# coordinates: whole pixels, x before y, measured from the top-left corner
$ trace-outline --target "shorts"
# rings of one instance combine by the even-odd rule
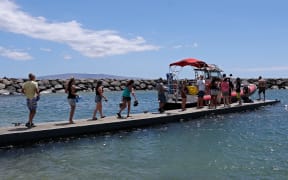
[[[183,93],[181,94],[181,98],[187,98],[187,95]]]
[[[205,94],[205,92],[203,91],[199,91],[198,93],[198,97],[203,98]]]
[[[76,99],[74,98],[68,98],[68,102],[70,106],[76,106]]]
[[[31,98],[33,99],[27,99],[27,106],[30,111],[35,111],[37,108],[37,99],[35,98]]]
[[[130,102],[131,101],[131,97],[127,97],[123,96],[122,99],[124,101]]]
[[[224,91],[223,93],[222,91],[222,96],[229,96],[230,95],[229,91]]]
[[[101,103],[102,99],[102,96],[98,95],[96,95],[95,98],[95,103]]]
[[[258,94],[262,94],[261,93],[265,94],[265,87],[263,88],[264,87],[259,87]]]
[[[219,91],[220,90],[215,89],[211,89],[210,94],[211,92],[211,95],[217,96]]]
[[[238,100],[239,99],[241,98],[240,92],[236,92],[236,96]]]
[[[167,102],[165,94],[159,94],[158,97],[158,101],[159,99],[160,103],[166,103]]]

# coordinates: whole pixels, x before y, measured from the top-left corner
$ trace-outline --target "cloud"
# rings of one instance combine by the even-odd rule
[[[53,51],[49,48],[40,48],[41,51],[49,52]]]
[[[27,36],[32,38],[46,40],[65,44],[69,46],[74,50],[79,52],[83,55],[92,58],[121,54],[125,54],[131,52],[136,52],[154,50],[159,50],[158,46],[146,44],[146,41],[141,37],[136,37],[132,39],[127,39],[120,36],[116,31],[106,30],[96,31],[82,28],[80,23],[76,21],[64,22],[50,22],[43,17],[34,17],[23,11],[11,0],[0,0],[0,30],[6,31]]]
[[[175,49],[179,49],[183,47],[183,45],[176,45],[171,48]]]
[[[68,60],[72,59],[72,56],[68,55],[64,55],[64,57],[62,57],[66,60]]]
[[[196,43],[193,43],[192,46],[193,48],[197,48],[198,47],[198,43],[194,42]]]
[[[32,58],[28,53],[15,50],[8,49],[0,46],[0,56],[6,57],[10,59],[24,61],[33,59]]]
[[[187,48],[197,48],[198,47],[198,43],[195,42],[191,45],[179,45],[181,44],[177,45],[175,45],[171,48],[174,49]]]

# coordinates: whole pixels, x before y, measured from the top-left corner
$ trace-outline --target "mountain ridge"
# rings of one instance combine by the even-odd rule
[[[119,80],[126,79],[140,79],[139,77],[135,77],[121,76],[106,74],[99,74],[81,73],[66,73],[62,74],[58,74],[50,75],[40,76],[36,78],[41,80],[45,79],[50,79],[48,80],[58,79],[68,79],[72,77],[74,77],[76,79],[115,79]]]

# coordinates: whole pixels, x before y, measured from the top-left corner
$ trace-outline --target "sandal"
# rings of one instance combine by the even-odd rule
[[[123,118],[122,117],[120,113],[117,113],[117,117],[119,118]]]

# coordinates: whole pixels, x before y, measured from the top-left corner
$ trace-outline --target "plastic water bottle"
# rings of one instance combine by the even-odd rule
[[[77,104],[81,99],[81,97],[80,96],[76,96],[76,99],[75,100]]]

